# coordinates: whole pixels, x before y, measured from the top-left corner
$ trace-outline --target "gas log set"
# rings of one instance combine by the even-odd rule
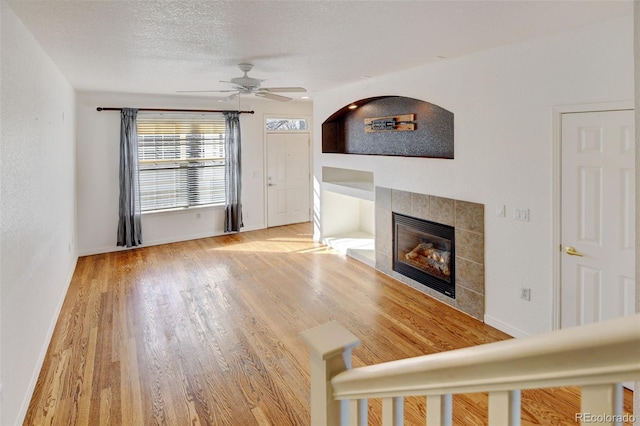
[[[451,252],[434,248],[432,243],[421,242],[409,252],[405,254],[405,258],[408,263],[412,264],[416,267],[424,269],[427,272],[444,280],[449,280],[451,275],[450,266]]]

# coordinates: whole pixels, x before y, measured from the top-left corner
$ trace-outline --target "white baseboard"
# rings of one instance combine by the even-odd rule
[[[101,254],[118,251],[127,250],[127,248],[114,246],[108,246],[110,247],[91,248],[93,249],[81,250],[79,252],[79,257],[94,255]]]
[[[137,248],[153,246],[186,241],[198,239],[207,238],[225,235],[225,231],[218,231],[212,232],[185,235],[163,239],[159,239],[148,241],[145,240],[141,246],[135,247]],[[114,246],[108,246],[106,247],[101,247],[84,250],[80,250],[79,256],[86,256],[114,252],[132,249],[130,248]],[[245,232],[263,229],[266,228],[262,225],[255,225],[250,227],[243,227],[240,232]]]
[[[18,419],[24,420],[26,416],[31,399],[45,359],[50,343],[68,291],[77,265],[78,257],[76,256],[72,264],[63,290],[58,301],[55,312],[48,329],[45,341],[39,354],[36,367],[33,373],[27,389],[27,393],[18,413]]]
[[[241,230],[241,232],[246,232],[264,229],[267,227],[263,224],[258,224],[256,225],[249,226],[247,227],[243,227]]]
[[[530,336],[530,334],[511,326],[512,325],[507,324],[502,321],[487,315],[484,316],[484,321],[486,324],[491,326],[513,337],[518,338],[526,337]]]

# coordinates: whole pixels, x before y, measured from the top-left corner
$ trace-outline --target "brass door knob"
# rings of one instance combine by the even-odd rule
[[[565,246],[565,251],[568,255],[575,256],[583,257],[584,255],[571,246],[567,246],[566,248]]]

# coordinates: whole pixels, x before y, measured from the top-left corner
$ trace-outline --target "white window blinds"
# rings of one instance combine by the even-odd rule
[[[216,204],[223,204],[225,200],[225,121],[222,114],[162,114],[140,113],[137,120],[138,134],[138,147],[140,170],[140,188],[141,208],[142,212]]]

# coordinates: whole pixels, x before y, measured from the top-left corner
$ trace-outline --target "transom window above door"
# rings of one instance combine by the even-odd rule
[[[265,127],[267,131],[309,131],[308,126],[307,119],[303,118],[275,118],[271,117],[265,119]]]

